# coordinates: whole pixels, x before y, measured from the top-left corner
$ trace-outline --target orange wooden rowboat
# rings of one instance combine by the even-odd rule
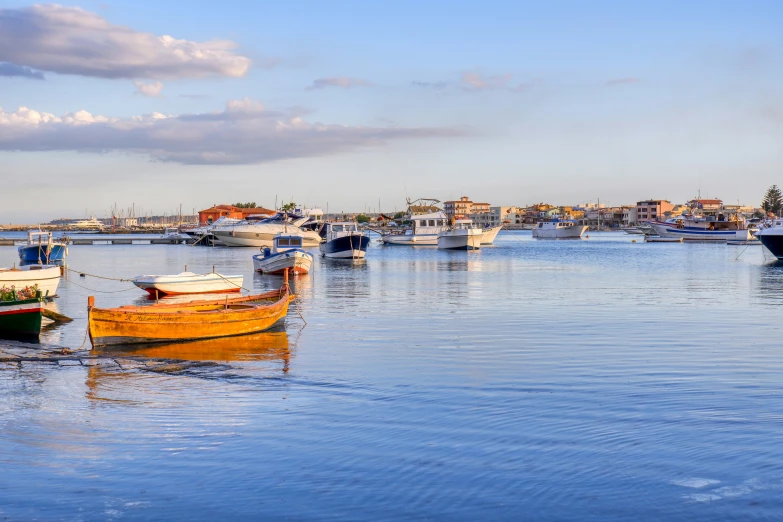
[[[290,302],[296,297],[290,293],[286,275],[284,283],[279,291],[240,298],[197,301],[189,303],[161,304],[146,306],[129,306],[107,309],[95,308],[93,296],[88,297],[88,328],[92,346],[165,342],[179,342],[241,335],[265,331],[286,316]],[[260,304],[255,301],[274,300],[267,304]]]

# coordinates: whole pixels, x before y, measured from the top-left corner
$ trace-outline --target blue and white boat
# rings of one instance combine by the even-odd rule
[[[677,218],[670,219],[665,222],[655,221],[650,221],[649,224],[660,237],[671,238],[681,238],[687,241],[749,241],[752,237],[751,231],[747,228],[745,219],[732,214],[727,220],[722,213],[717,216],[698,217],[684,215]]]
[[[365,257],[370,240],[363,232],[358,230],[357,224],[353,222],[334,222],[332,223],[324,223],[321,228],[319,234],[324,240],[319,246],[322,256],[329,258],[360,259]]]
[[[61,239],[55,239],[51,232],[39,231],[28,231],[27,244],[19,247],[18,252],[22,264],[41,264],[46,265],[58,262],[62,262],[68,251],[67,246],[68,242],[67,238]]]
[[[293,275],[302,274],[307,274],[310,270],[313,260],[313,256],[302,249],[303,238],[300,234],[282,233],[274,236],[272,248],[264,247],[261,254],[253,256],[254,269],[265,274],[282,274],[289,269]]]

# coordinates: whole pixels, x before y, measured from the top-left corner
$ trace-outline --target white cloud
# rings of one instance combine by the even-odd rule
[[[138,80],[134,82],[136,89],[135,93],[146,97],[151,97],[162,98],[161,92],[164,87],[162,83],[158,81],[147,83]]]
[[[346,89],[363,86],[371,86],[372,84],[364,80],[347,77],[330,77],[328,78],[320,78],[313,81],[313,83],[305,90],[310,90],[323,89],[329,87],[337,87]]]
[[[150,79],[195,78],[214,76],[241,77],[247,73],[251,63],[250,59],[234,53],[235,43],[228,41],[197,42],[173,38],[168,35],[159,36],[112,24],[97,14],[78,8],[49,4],[16,9],[0,9],[0,61],[57,73],[106,78],[146,78]]]
[[[421,81],[413,81],[412,85],[419,87],[435,89],[441,91],[449,87],[472,93],[495,90],[500,90],[515,93],[525,92],[536,83],[528,82],[516,84],[512,83],[512,74],[492,75],[485,75],[475,72],[467,71],[462,73],[458,81],[439,81],[435,82]]]
[[[456,136],[462,135],[458,130],[444,128],[367,127],[307,122],[300,114],[301,109],[279,112],[268,111],[260,102],[246,98],[227,102],[225,110],[206,114],[168,115],[157,113],[125,119],[111,118],[81,110],[60,117],[22,107],[11,113],[0,109],[0,151],[71,151],[90,152],[125,151],[148,155],[155,160],[191,164],[252,164],[287,159],[320,156],[383,145],[393,140]]]

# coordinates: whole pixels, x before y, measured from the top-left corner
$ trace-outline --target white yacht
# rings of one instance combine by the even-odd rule
[[[299,227],[311,219],[306,216],[290,216],[280,212],[274,216],[255,222],[246,221],[213,229],[212,233],[217,239],[227,246],[232,247],[272,247],[275,236],[279,234],[293,233],[298,234],[302,237],[302,247],[314,247],[320,244],[321,238],[316,231],[302,229]]]
[[[743,218],[732,214],[727,220],[723,214],[716,216],[701,217],[693,215],[670,219],[665,222],[653,221],[649,223],[658,235],[662,237],[682,238],[686,240],[709,241],[747,241],[753,237]]]
[[[104,226],[101,222],[96,219],[93,214],[89,219],[79,220],[74,221],[67,224],[68,227],[80,229],[85,230],[102,230]]]
[[[439,249],[459,250],[476,250],[480,248],[482,238],[484,231],[479,227],[474,226],[471,220],[467,219],[460,219],[455,221],[453,226],[439,233],[437,240],[437,245]]]
[[[755,235],[764,247],[765,247],[779,260],[783,259],[783,220],[779,219],[775,219],[770,221],[760,224],[758,231],[755,232]]]
[[[225,246],[211,233],[217,228],[229,225],[233,225],[241,222],[244,220],[222,216],[212,223],[202,226],[182,229],[182,232],[193,238],[199,244],[206,244],[212,246]]]
[[[568,220],[553,219],[549,221],[539,222],[533,230],[532,234],[534,238],[563,239],[577,239],[581,237],[587,229],[587,226],[579,225],[576,221]]]

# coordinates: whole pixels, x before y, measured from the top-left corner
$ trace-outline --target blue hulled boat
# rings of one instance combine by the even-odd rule
[[[319,233],[324,241],[319,246],[322,256],[330,258],[360,259],[365,257],[366,251],[370,241],[369,237],[362,232],[358,230],[357,224],[352,222],[337,222],[333,223],[324,223]]]
[[[51,264],[57,262],[62,262],[67,253],[67,239],[54,239],[51,232],[45,232],[40,231],[29,231],[28,234],[27,244],[18,248],[19,256],[22,264]]]

